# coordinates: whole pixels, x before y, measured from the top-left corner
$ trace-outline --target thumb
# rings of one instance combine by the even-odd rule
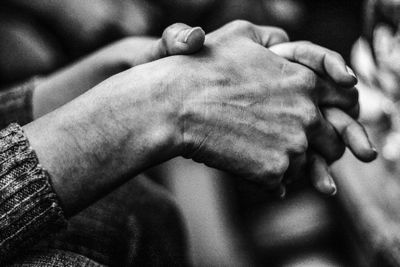
[[[160,41],[160,49],[163,53],[164,56],[195,53],[202,48],[205,40],[205,33],[201,27],[191,27],[185,24],[177,23],[170,26],[164,30],[162,37]]]

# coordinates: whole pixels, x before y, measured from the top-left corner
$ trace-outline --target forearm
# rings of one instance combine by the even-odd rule
[[[131,177],[158,163],[169,159],[177,155],[176,134],[176,128],[171,120],[171,107],[165,104],[164,92],[153,86],[149,87],[148,69],[143,71],[140,68],[124,72],[106,81],[59,109],[25,126],[24,129],[44,168],[49,171],[54,188],[58,195],[66,213],[71,215],[82,209]],[[159,78],[152,75],[151,80]],[[131,88],[125,84],[132,84]]]
[[[162,40],[148,37],[130,37],[114,43],[103,48],[82,59],[74,64],[66,67],[44,79],[36,86],[33,96],[33,112],[34,118],[38,118],[67,103],[111,76],[137,65],[143,64],[160,58],[164,49],[162,45]]]
[[[50,112],[74,99],[99,83],[122,70],[110,62],[106,62],[104,58],[97,54],[94,54],[70,66],[68,66],[53,74],[43,79],[37,85],[34,91],[32,102],[33,110],[33,117],[36,119]]]
[[[44,78],[41,82],[35,89],[33,97],[33,112],[34,118],[38,118],[72,100],[109,77],[132,67],[147,63],[170,55],[181,54],[189,54],[198,51],[202,46],[204,42],[204,31],[200,28],[192,28],[183,24],[174,24],[167,28],[160,39],[145,37],[129,37],[109,45],[88,56],[71,66],[67,67],[48,77]],[[147,73],[147,75],[152,75],[152,73]]]

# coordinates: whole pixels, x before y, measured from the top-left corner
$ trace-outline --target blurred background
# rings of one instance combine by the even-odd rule
[[[165,27],[175,22],[183,22],[193,26],[201,26],[209,32],[234,19],[246,19],[255,23],[282,27],[287,30],[293,40],[304,39],[312,41],[337,51],[349,58],[351,46],[360,34],[361,27],[362,1],[329,0],[325,1],[309,0],[218,0],[148,0],[96,0],[40,1],[6,0],[1,2],[0,17],[0,32],[2,37],[0,41],[0,83],[14,82],[36,74],[46,74],[114,40],[130,35],[159,35]]]
[[[175,160],[150,172],[152,178],[167,187],[175,197],[181,209],[188,233],[192,262],[198,266],[382,266],[396,266],[400,261],[396,258],[398,217],[393,215],[400,211],[395,204],[399,198],[396,165],[400,157],[398,149],[392,145],[399,137],[388,138],[388,134],[397,134],[397,85],[396,70],[384,71],[385,81],[380,80],[376,76],[385,65],[377,60],[375,45],[380,39],[374,39],[374,30],[379,21],[390,26],[391,37],[396,35],[397,25],[396,1],[328,0],[87,0],[52,1],[48,0],[5,0],[0,3],[0,87],[23,82],[37,75],[44,77],[98,49],[109,43],[127,36],[159,36],[164,28],[175,22],[183,22],[193,26],[201,26],[207,33],[235,19],[245,19],[258,24],[277,26],[286,30],[292,40],[308,40],[339,52],[358,73],[360,79],[363,121],[367,124],[377,143],[380,152],[386,147],[385,158],[380,158],[377,163],[368,166],[357,162],[348,154],[334,166],[333,171],[338,180],[339,192],[336,198],[324,198],[313,191],[307,181],[293,185],[285,200],[270,197],[243,190],[244,186],[224,174],[181,159]],[[382,50],[392,51],[395,41]],[[389,93],[385,89],[388,80],[392,81]],[[386,59],[385,64],[392,67],[391,61]],[[395,60],[390,53],[387,58]],[[377,8],[380,2],[384,8]]]

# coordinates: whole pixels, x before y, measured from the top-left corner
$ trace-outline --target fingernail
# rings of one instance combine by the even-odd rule
[[[368,135],[368,141],[370,149],[373,153],[374,155],[372,156],[376,157],[378,155],[378,151],[374,144],[370,139]]]
[[[358,79],[353,70],[348,66],[346,66],[346,68],[347,72],[357,80],[358,80]]]
[[[189,39],[190,36],[195,32],[200,30],[203,31],[201,27],[195,27],[193,28],[189,28],[180,32],[178,37],[178,41],[182,42],[183,43],[187,43]]]
[[[332,196],[336,195],[337,191],[337,188],[334,182],[332,180],[330,183],[331,188],[332,192],[331,190],[330,196]]]
[[[279,196],[281,199],[285,198],[286,194],[286,187],[283,185],[281,185],[279,189]]]
[[[378,152],[375,146],[371,145],[371,150],[374,152],[375,156],[375,158],[378,154]]]

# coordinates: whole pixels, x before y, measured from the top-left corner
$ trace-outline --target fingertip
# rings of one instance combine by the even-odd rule
[[[188,32],[184,40],[184,43],[195,42],[201,42],[203,43],[205,39],[205,34],[204,30],[200,27],[195,27],[188,31]]]
[[[171,55],[186,54],[193,53],[197,51],[204,45],[205,39],[205,33],[201,27],[191,27],[185,24],[181,23],[175,23],[164,30],[161,40],[160,50],[165,51],[165,56]]]
[[[281,184],[279,187],[279,193],[278,191],[279,197],[280,199],[284,199],[286,197],[286,193],[287,193],[285,185]]]
[[[317,178],[317,182],[313,185],[316,189],[316,190],[325,195],[332,196],[336,194],[337,193],[337,189],[336,185],[333,181],[333,179],[329,173],[325,171],[324,175]]]
[[[368,135],[365,129],[359,124],[353,124],[348,127],[344,134],[347,140],[345,140],[346,144],[350,149],[355,156],[360,160],[364,162],[370,162],[376,159],[378,155],[377,149],[375,147],[369,139]]]
[[[204,30],[200,27],[195,27],[188,31],[184,40],[184,42],[186,45],[186,52],[188,53],[192,53],[198,51],[204,45],[205,39],[205,34]]]
[[[350,67],[346,65],[346,70],[348,74],[352,77],[354,84],[357,84],[358,83],[358,79],[355,73]]]
[[[338,82],[341,86],[350,88],[356,86],[358,82],[358,79],[354,72],[349,66],[345,65],[343,69],[342,67],[341,73],[342,71],[342,76],[341,81]]]
[[[354,87],[358,82],[358,80],[356,76],[349,66],[348,67],[342,57],[333,55],[327,55],[326,58],[325,70],[330,78],[339,85],[345,87]]]
[[[364,151],[360,152],[356,154],[356,153],[352,151],[356,156],[358,159],[364,162],[368,163],[373,161],[378,157],[378,153],[375,147],[371,146],[369,148]]]
[[[335,182],[334,181],[333,177],[330,175],[329,174],[329,178],[330,188],[328,193],[327,191],[327,195],[332,196],[336,195],[337,193],[337,187]]]
[[[325,195],[327,195],[332,196],[336,194],[337,190],[336,184],[335,183],[329,171],[329,168],[325,160],[318,155],[314,154],[313,156],[313,160],[311,164],[311,180],[313,185],[316,190]]]

